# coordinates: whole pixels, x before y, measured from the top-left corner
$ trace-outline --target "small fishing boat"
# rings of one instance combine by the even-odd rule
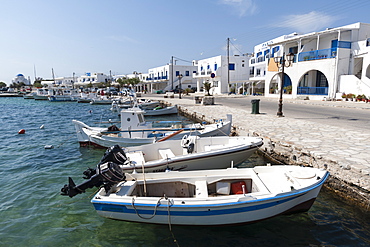
[[[26,99],[34,99],[34,95],[37,93],[34,92],[30,92],[32,93],[27,93],[23,95],[23,98]]]
[[[136,96],[130,96],[132,97],[125,100],[114,100],[112,103],[111,111],[114,112],[118,112],[119,115],[122,109],[126,109],[134,107],[138,107],[144,110],[152,110],[157,107],[161,107],[159,106],[161,105],[159,101],[154,101],[146,99],[137,99]]]
[[[238,165],[250,157],[263,143],[262,139],[258,137],[238,136],[225,136],[207,137],[189,136],[185,135],[181,140],[169,140],[145,145],[122,148],[118,145],[109,148],[105,155],[117,156],[118,155],[127,157],[123,163],[119,164],[123,172],[161,172],[171,170],[189,170],[212,169],[228,168],[232,162],[233,165]]]
[[[104,95],[99,95],[101,96],[97,96],[97,98],[95,98],[91,99],[90,104],[95,105],[111,105],[113,101],[113,99],[108,97]]]
[[[92,99],[93,99],[97,98],[97,94],[92,92],[88,93],[81,92],[79,96],[75,97],[75,100],[79,103],[90,103]]]
[[[54,88],[50,90],[49,94],[50,94],[48,98],[50,102],[60,102],[71,101],[75,101],[76,99],[79,95],[78,89],[68,88]]]
[[[78,140],[81,146],[86,146],[90,145],[107,148],[117,144],[124,147],[142,145],[156,142],[162,139],[180,139],[185,135],[196,135],[201,137],[210,136],[227,136],[231,133],[232,115],[227,115],[226,121],[221,120],[213,124],[194,124],[185,126],[180,128],[176,127],[162,128],[153,128],[152,122],[146,122],[144,116],[145,111],[137,107],[126,109],[121,111],[121,129],[114,125],[107,128],[96,127],[92,127],[78,120],[72,120],[76,130]]]
[[[85,189],[96,186],[101,188],[91,201],[99,215],[107,218],[135,222],[161,224],[199,226],[213,226],[252,223],[280,215],[302,212],[309,210],[314,202],[329,175],[327,171],[317,168],[293,166],[257,166],[253,168],[234,168],[192,171],[173,171],[157,173],[141,173],[125,174],[117,164],[103,161],[98,165],[97,172],[86,182],[76,186],[70,177],[69,184],[62,187],[62,195],[74,196],[85,191]]]
[[[48,100],[49,94],[49,89],[45,88],[39,88],[36,91],[35,95],[34,93],[34,99],[37,100]]]
[[[173,106],[161,107],[157,107],[151,110],[147,109],[149,110],[146,109],[144,115],[147,116],[153,116],[166,115],[177,114],[178,112],[177,104]]]

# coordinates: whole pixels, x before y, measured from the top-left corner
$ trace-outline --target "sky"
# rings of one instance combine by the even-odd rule
[[[137,72],[147,73],[148,69],[166,65],[173,55],[178,63],[191,65],[191,60],[198,60],[220,55],[226,55],[227,38],[231,41],[231,54],[239,54],[252,53],[254,46],[277,37],[295,32],[304,33],[324,30],[329,27],[338,27],[359,22],[370,23],[370,0],[318,0],[302,1],[282,0],[278,1],[264,0],[107,0],[32,0],[0,0],[0,80],[10,85],[12,79],[21,74],[33,81],[35,77],[52,78],[52,69],[56,77],[81,76],[88,72],[121,75]]]

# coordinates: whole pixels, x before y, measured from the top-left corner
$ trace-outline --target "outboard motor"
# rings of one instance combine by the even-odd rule
[[[66,196],[73,197],[78,194],[84,193],[86,189],[96,187],[104,186],[106,193],[115,184],[125,179],[125,176],[119,164],[123,164],[127,159],[127,158],[122,149],[117,145],[115,145],[107,150],[95,170],[90,168],[83,173],[85,176],[84,178],[89,180],[76,186],[74,182],[70,176],[69,179],[69,184],[64,186],[61,190],[61,194]]]
[[[115,145],[107,149],[102,158],[98,164],[98,165],[104,163],[111,161],[112,162],[116,164],[125,164],[123,163],[127,162],[127,157],[124,152],[122,148],[118,145]],[[90,179],[94,174],[95,176],[96,172],[97,169],[88,168],[88,169],[83,172],[83,174],[86,175],[82,178],[86,179]]]

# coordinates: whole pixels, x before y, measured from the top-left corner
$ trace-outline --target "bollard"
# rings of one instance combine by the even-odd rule
[[[252,110],[251,114],[260,114],[259,111],[259,103],[260,99],[253,99],[252,101],[251,99],[252,106]]]

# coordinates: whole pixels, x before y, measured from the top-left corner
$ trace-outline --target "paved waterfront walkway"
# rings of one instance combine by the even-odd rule
[[[172,104],[176,104],[182,108],[187,109],[190,113],[194,112],[199,116],[204,115],[206,120],[226,118],[226,114],[232,114],[233,120],[233,124],[236,128],[239,135],[256,135],[264,138],[264,143],[263,150],[270,154],[274,154],[283,158],[286,163],[297,164],[307,164],[317,167],[326,168],[330,171],[331,175],[341,181],[353,188],[360,194],[361,203],[365,204],[370,203],[369,197],[370,185],[370,133],[356,129],[351,129],[351,127],[336,127],[329,125],[315,123],[299,119],[295,119],[288,117],[279,118],[274,115],[264,114],[251,114],[250,109],[233,108],[217,104],[217,97],[245,97],[243,96],[215,96],[216,105],[208,105],[196,104],[193,96],[184,96],[180,100],[176,94],[175,98],[164,98],[164,95],[156,95],[142,95],[148,98],[159,99]],[[300,104],[313,104],[330,106],[335,107],[349,107],[358,108],[370,111],[370,103],[354,102],[345,102],[302,100],[294,100],[284,99],[285,102],[290,102]],[[264,100],[277,100],[264,98]],[[366,191],[356,189],[362,188]]]

